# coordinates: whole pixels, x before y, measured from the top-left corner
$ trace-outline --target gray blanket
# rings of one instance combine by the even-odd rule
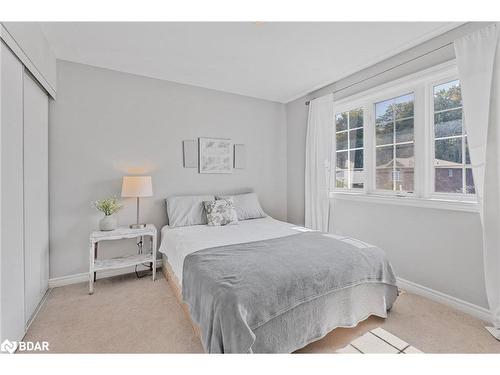
[[[192,318],[201,328],[203,345],[206,351],[212,353],[241,353],[252,352],[252,345],[255,340],[254,330],[269,321],[300,305],[344,288],[352,287],[364,283],[381,283],[396,286],[396,279],[383,251],[360,241],[317,232],[307,232],[280,238],[218,247],[201,250],[190,254],[184,259],[182,289],[183,299],[189,306]]]

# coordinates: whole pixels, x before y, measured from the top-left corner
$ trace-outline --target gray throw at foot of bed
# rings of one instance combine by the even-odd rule
[[[251,353],[255,337],[254,331],[262,325],[279,316],[294,316],[286,313],[293,309],[335,292],[359,285],[374,283],[396,287],[396,280],[390,264],[382,250],[357,240],[318,232],[307,232],[268,240],[217,247],[201,250],[188,255],[184,260],[182,288],[183,299],[189,306],[192,318],[201,328],[203,345],[206,351],[212,353]]]

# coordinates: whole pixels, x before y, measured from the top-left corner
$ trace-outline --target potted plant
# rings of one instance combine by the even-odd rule
[[[113,215],[117,212],[123,207],[120,202],[117,198],[103,198],[105,199],[98,200],[94,202],[94,205],[97,210],[102,212],[106,215],[101,219],[99,223],[99,227],[101,231],[109,231],[117,229],[117,219]]]

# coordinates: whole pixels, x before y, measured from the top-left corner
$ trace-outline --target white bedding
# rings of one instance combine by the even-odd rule
[[[233,244],[249,242],[281,237],[290,235],[309,230],[305,228],[277,220],[270,217],[241,221],[236,225],[216,226],[200,225],[170,228],[168,225],[163,227],[161,231],[161,245],[159,251],[165,254],[171,266],[179,281],[182,282],[182,274],[184,258],[189,254],[202,249]]]

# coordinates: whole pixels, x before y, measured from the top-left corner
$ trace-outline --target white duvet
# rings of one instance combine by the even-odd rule
[[[161,233],[161,245],[159,251],[165,255],[179,281],[182,282],[182,274],[184,258],[190,253],[207,248],[263,240],[291,235],[308,230],[306,228],[283,222],[269,217],[265,218],[241,221],[236,225],[217,226],[199,225],[172,228],[167,225],[162,228]]]

